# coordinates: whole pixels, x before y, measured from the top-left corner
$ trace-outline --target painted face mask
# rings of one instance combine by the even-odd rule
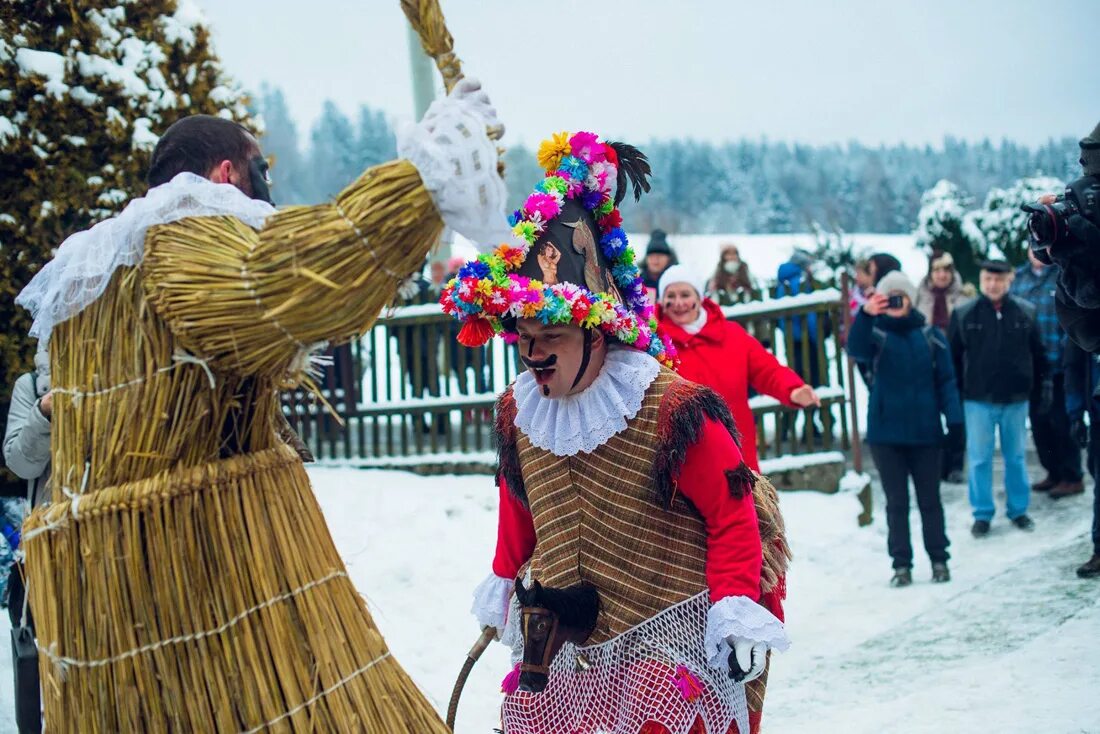
[[[249,162],[249,167],[250,183],[252,191],[251,198],[267,202],[274,205],[270,191],[271,181],[269,173],[269,164],[263,156],[257,155],[251,158]]]

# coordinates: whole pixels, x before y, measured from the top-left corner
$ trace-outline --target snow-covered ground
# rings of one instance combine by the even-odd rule
[[[1100,584],[1077,580],[1072,570],[1088,556],[1091,495],[1054,502],[1038,496],[1032,508],[1038,527],[1034,534],[1020,533],[998,517],[990,537],[980,542],[970,538],[965,486],[944,485],[954,578],[948,585],[931,585],[929,566],[919,547],[919,519],[914,509],[913,526],[917,552],[916,583],[908,589],[889,589],[890,561],[886,555],[881,493],[877,488],[875,523],[858,529],[855,494],[784,493],[781,500],[796,557],[789,579],[788,623],[795,646],[774,658],[764,723],[768,731],[789,734],[829,732],[862,733],[973,732],[1075,734],[1100,732]],[[310,472],[338,547],[394,652],[441,711],[445,709],[454,679],[479,630],[468,610],[471,589],[487,572],[495,540],[495,490],[488,476],[420,476],[397,472],[313,467]],[[463,697],[456,729],[459,734],[488,734],[497,723],[498,684],[508,669],[506,650],[494,644],[475,668]],[[4,653],[0,679],[0,731],[12,731],[10,662]]]

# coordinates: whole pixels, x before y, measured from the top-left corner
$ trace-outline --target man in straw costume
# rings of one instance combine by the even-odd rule
[[[476,82],[465,81],[435,105],[399,144],[402,159],[371,168],[327,205],[276,210],[268,201],[265,166],[255,139],[234,123],[206,116],[183,119],[167,130],[153,154],[149,192],[114,218],[69,238],[19,298],[35,317],[32,334],[49,343],[53,383],[53,503],[35,511],[24,526],[29,592],[37,628],[47,729],[60,732],[253,731],[446,732],[446,727],[388,650],[334,547],[300,459],[280,438],[280,389],[303,378],[316,351],[366,331],[406,277],[421,266],[445,224],[477,242],[507,231],[495,145],[485,132],[496,116]]]
[[[472,347],[497,334],[517,343],[526,371],[505,391],[498,403],[500,521],[493,571],[475,592],[474,612],[481,624],[503,630],[503,640],[522,647],[518,608],[512,593],[516,579],[559,589],[587,583],[598,591],[599,609],[594,629],[582,648],[564,647],[550,665],[548,686],[540,694],[516,689],[519,666],[505,681],[503,724],[507,734],[657,734],[750,733],[758,730],[769,649],[788,647],[780,606],[788,553],[774,488],[745,467],[729,409],[713,391],[676,376],[672,344],[660,333],[616,208],[631,186],[636,199],[648,189],[649,163],[637,149],[582,132],[558,134],[541,146],[538,161],[547,173],[512,219],[516,240],[466,264],[442,294],[443,309],[464,322],[458,340]]]

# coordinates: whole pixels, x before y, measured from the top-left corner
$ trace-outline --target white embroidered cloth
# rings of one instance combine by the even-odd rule
[[[590,453],[616,434],[626,429],[628,421],[637,415],[647,390],[660,371],[660,365],[652,356],[633,349],[613,348],[608,353],[601,372],[589,387],[579,394],[555,399],[544,398],[533,376],[526,370],[516,378],[513,390],[517,408],[515,424],[536,446],[559,456],[572,456],[579,452]]]
[[[486,127],[500,125],[496,112],[477,81],[467,78],[459,82],[448,96],[434,101],[418,124],[401,128],[398,137],[398,154],[415,165],[446,225],[473,242],[482,251],[488,252],[503,242],[513,243],[513,236],[505,214],[506,187],[497,170],[497,145],[486,135]]]
[[[502,708],[504,728],[509,734],[544,734],[548,732],[569,732],[575,734],[637,734],[647,721],[664,725],[671,734],[687,734],[697,717],[701,718],[707,732],[724,734],[735,720],[740,732],[749,732],[744,685],[730,679],[727,665],[717,669],[709,665],[704,647],[709,608],[708,593],[703,592],[661,612],[637,626],[599,645],[579,647],[567,642],[551,662],[548,685],[542,693],[517,692],[505,697]],[[683,680],[685,670],[700,687],[699,694],[690,701],[677,685],[677,679]],[[515,625],[516,614],[511,616],[508,627]],[[583,656],[584,666],[577,662]]]
[[[102,295],[117,268],[138,265],[143,260],[145,235],[150,227],[194,216],[231,215],[258,230],[275,208],[268,203],[252,199],[231,184],[218,184],[191,173],[180,173],[167,183],[150,189],[146,196],[132,200],[119,215],[67,238],[56,251],[53,259],[42,268],[16,298],[16,303],[28,309],[34,318],[29,334],[44,344],[48,341],[54,327],[79,313]]]

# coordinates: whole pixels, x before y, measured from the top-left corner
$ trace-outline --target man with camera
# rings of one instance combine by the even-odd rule
[[[1083,176],[1069,184],[1063,194],[1043,196],[1038,205],[1025,205],[1023,209],[1031,213],[1029,224],[1032,249],[1039,260],[1045,263],[1055,263],[1061,267],[1057,297],[1057,309],[1059,320],[1070,338],[1090,354],[1100,352],[1100,123],[1091,133],[1080,141]]]
[[[1073,421],[1073,434],[1082,445],[1088,445],[1089,467],[1095,478],[1099,411],[1100,386],[1097,382],[1097,356],[1100,352],[1100,123],[1080,143],[1083,176],[1070,183],[1063,194],[1043,196],[1038,205],[1025,205],[1023,209],[1031,213],[1029,224],[1032,251],[1037,259],[1061,266],[1056,299],[1058,320],[1076,347],[1069,345],[1066,360],[1067,392],[1067,409]],[[1093,557],[1076,571],[1081,578],[1100,577],[1100,499],[1094,485]],[[1089,415],[1090,425],[1086,430],[1083,417]]]
[[[1029,399],[1037,385],[1041,385],[1048,369],[1046,356],[1038,330],[1034,306],[1008,294],[1014,273],[1006,261],[987,261],[981,265],[980,296],[956,308],[950,319],[949,342],[964,407],[969,468],[969,494],[974,520],[971,533],[977,538],[988,536],[995,511],[993,500],[993,457],[995,432],[999,432],[1004,461],[1007,518],[1020,530],[1031,531],[1035,525],[1027,513],[1030,497],[1025,451]],[[1053,397],[1044,391],[1047,401]]]

